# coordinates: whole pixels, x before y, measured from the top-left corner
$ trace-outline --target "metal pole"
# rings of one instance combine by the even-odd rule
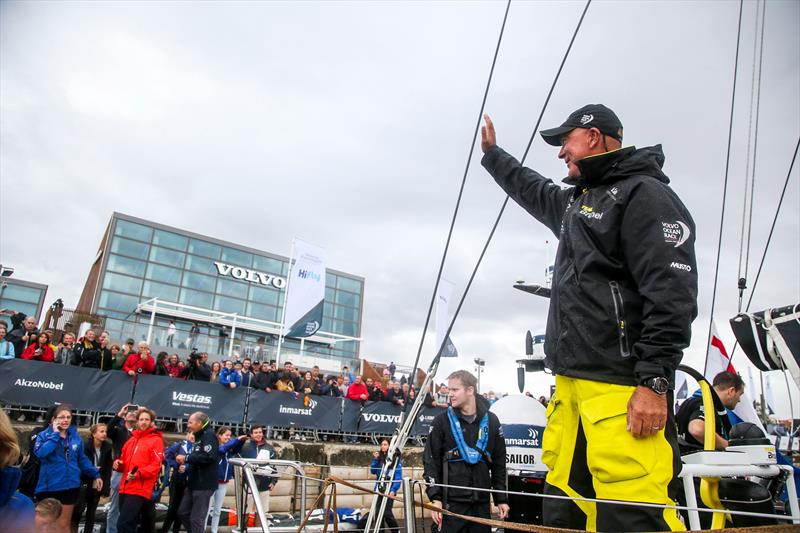
[[[152,337],[154,326],[155,317],[158,300],[157,298],[153,298],[153,307],[151,311],[151,315],[149,325],[146,342],[147,342],[148,346],[151,344]]]
[[[410,477],[403,477],[403,495],[404,511],[405,529],[406,533],[416,533],[416,518],[414,502],[414,496],[412,480]]]
[[[284,289],[284,297],[282,309],[279,334],[278,341],[278,345],[276,357],[276,362],[279,367],[281,363],[280,357],[283,340],[283,334],[285,325],[286,307],[292,272],[295,243],[293,238],[287,272],[287,283]]]
[[[300,356],[302,357],[304,353],[304,344],[305,338],[302,338],[301,336],[300,343]]]
[[[232,357],[234,337],[236,330],[236,323],[238,315],[233,313],[233,322],[232,327],[229,338],[228,359],[230,360]]]

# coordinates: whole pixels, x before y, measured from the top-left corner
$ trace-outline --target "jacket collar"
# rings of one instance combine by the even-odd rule
[[[609,171],[615,167],[622,161],[631,155],[637,149],[633,146],[629,146],[624,148],[586,157],[575,162],[579,169],[581,174],[578,178],[567,177],[563,181],[569,185],[592,187],[604,182],[609,176]]]

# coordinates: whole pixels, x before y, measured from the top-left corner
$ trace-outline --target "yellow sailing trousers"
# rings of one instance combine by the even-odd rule
[[[547,424],[543,435],[542,459],[549,469],[544,492],[557,495],[675,505],[676,476],[680,467],[674,418],[670,407],[666,428],[655,435],[644,438],[635,438],[627,430],[627,404],[636,387],[560,376],[556,376],[555,392],[547,408]],[[545,498],[544,503],[544,525],[598,531],[684,531],[685,527],[675,509],[662,509]]]

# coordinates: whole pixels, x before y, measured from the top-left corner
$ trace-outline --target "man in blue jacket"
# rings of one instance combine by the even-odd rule
[[[225,387],[233,389],[240,385],[241,379],[239,372],[234,369],[232,361],[228,360],[224,362],[224,366],[220,372],[219,377],[219,383]]]

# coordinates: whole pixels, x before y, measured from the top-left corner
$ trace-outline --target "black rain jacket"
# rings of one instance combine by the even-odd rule
[[[582,175],[579,180],[565,179],[570,188],[564,189],[525,166],[495,145],[483,157],[482,164],[511,198],[552,231],[560,239],[555,264],[545,342],[546,366],[556,374],[623,385],[635,385],[650,377],[665,376],[674,384],[674,372],[682,357],[682,350],[690,344],[691,324],[697,314],[697,267],[694,249],[695,225],[686,207],[668,185],[669,179],[661,170],[664,160],[661,145],[639,149],[628,147],[576,161]]]
[[[482,460],[473,466],[462,460],[448,462],[448,451],[458,448],[452,434],[447,412],[442,412],[434,418],[424,451],[424,477],[428,483],[437,483],[495,490],[491,493],[495,505],[509,502],[505,492],[507,487],[506,468],[506,447],[499,420],[494,413],[489,412],[489,437],[486,449],[487,462]],[[490,492],[428,486],[427,495],[431,501],[438,500],[446,506],[449,502],[476,503],[485,503],[489,501]],[[460,419],[466,445],[474,448],[477,442],[481,419],[489,410],[489,402],[481,396],[476,396],[477,411],[475,419],[471,424],[462,418],[459,410],[454,410]],[[444,477],[444,468],[448,469],[446,483]]]
[[[208,426],[195,433],[195,442],[190,453],[186,458],[186,463],[191,466],[188,468],[187,487],[191,490],[217,490],[218,484],[219,442],[213,431]]]

